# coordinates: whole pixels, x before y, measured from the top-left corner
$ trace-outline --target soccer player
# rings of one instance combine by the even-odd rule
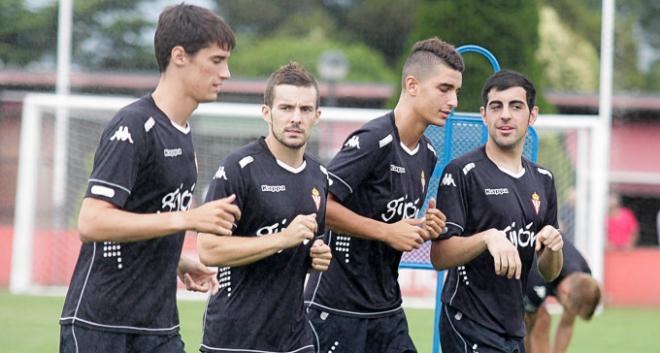
[[[601,292],[598,283],[591,275],[591,271],[586,261],[574,246],[570,242],[565,242],[563,248],[563,267],[557,278],[548,284],[540,276],[535,264],[529,274],[527,289],[524,299],[525,307],[525,321],[528,333],[525,339],[526,353],[566,353],[572,337],[576,315],[588,321],[592,318],[601,297]],[[550,329],[551,319],[545,305],[547,296],[554,296],[563,308],[562,314],[556,330],[552,351],[550,345]]]
[[[443,126],[451,112],[458,104],[457,95],[462,83],[463,60],[453,46],[435,37],[415,43],[403,68],[401,94],[394,111],[367,123],[348,137],[339,153],[329,162],[330,190],[326,220],[334,259],[327,272],[311,275],[305,291],[309,317],[318,336],[317,346],[320,352],[417,352],[409,334],[398,282],[398,267],[403,252],[417,249],[427,240],[437,237],[444,227],[444,216],[435,207],[435,200],[431,200],[425,218],[418,217],[436,161],[436,156],[430,142],[423,134],[429,124]]]
[[[186,230],[220,234],[230,234],[232,224],[241,214],[233,203],[234,195],[191,210],[191,202],[197,179],[197,167],[188,120],[200,102],[216,101],[222,82],[229,78],[228,59],[235,42],[233,32],[217,15],[206,9],[183,4],[166,8],[160,15],[154,41],[157,60],[161,74],[155,91],[120,110],[105,129],[96,152],[93,169],[79,215],[78,227],[83,244],[65,301],[61,319],[60,352],[184,352],[184,346],[179,334],[179,323],[176,305],[177,273],[189,289],[198,291],[217,290],[215,272],[195,261],[180,256]]]
[[[331,251],[323,240],[328,184],[327,169],[304,152],[313,128],[320,116],[318,86],[316,80],[297,63],[289,63],[273,73],[267,81],[262,114],[269,127],[268,135],[235,151],[220,162],[220,166],[211,183],[207,200],[214,200],[236,194],[236,203],[242,212],[242,218],[235,226],[230,237],[201,233],[198,242],[199,258],[207,265],[221,266],[218,273],[220,291],[209,299],[204,322],[204,334],[200,351],[205,352],[292,352],[301,353],[314,352],[313,333],[304,315],[303,288],[306,275],[309,269],[325,271],[330,263]]]
[[[437,270],[448,269],[442,294],[443,310],[440,327],[442,352],[524,352],[523,292],[536,251],[538,255],[538,268],[544,280],[551,281],[557,277],[562,266],[562,238],[558,231],[556,193],[552,173],[521,157],[527,131],[537,118],[538,109],[535,105],[535,87],[524,75],[504,69],[488,78],[483,88],[481,115],[488,128],[489,139],[485,145],[452,161],[446,166],[438,192],[440,209],[446,216],[447,231],[434,241],[431,248],[431,260]]]

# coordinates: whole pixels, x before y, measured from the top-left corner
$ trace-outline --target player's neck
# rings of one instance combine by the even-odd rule
[[[193,112],[198,106],[198,102],[186,95],[185,90],[181,88],[180,84],[175,85],[171,80],[167,79],[166,75],[162,73],[158,85],[152,94],[155,103],[158,108],[165,113],[168,118],[179,125],[185,127]]]
[[[265,139],[266,144],[268,147],[272,155],[278,160],[293,168],[297,168],[301,166],[304,160],[304,156],[305,146],[297,149],[293,149],[283,145],[278,141],[271,135],[268,135]]]
[[[487,157],[496,165],[500,168],[516,174],[520,172],[523,168],[522,163],[522,150],[517,147],[510,149],[502,149],[489,139],[486,145],[485,149]]]
[[[404,104],[397,104],[394,110],[394,120],[398,133],[400,141],[407,147],[412,150],[417,146],[427,126],[427,125],[421,118],[416,116],[414,112],[410,108]]]

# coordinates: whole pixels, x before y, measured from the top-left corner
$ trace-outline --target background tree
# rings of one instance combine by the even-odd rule
[[[539,43],[538,26],[539,21],[538,8],[536,1],[520,0],[502,0],[485,2],[477,0],[446,1],[421,0],[417,6],[415,24],[409,41],[410,45],[415,41],[433,36],[437,36],[457,46],[468,44],[475,44],[486,48],[497,57],[502,67],[516,70],[525,73],[535,82],[538,89],[543,87],[540,69],[536,56]],[[466,70],[463,76],[463,86],[460,99],[460,110],[476,112],[481,104],[480,93],[484,81],[492,72],[489,63],[478,54],[464,55]],[[545,105],[541,98],[540,104]]]
[[[0,0],[0,66],[24,66],[32,62],[41,60],[47,54],[54,55],[56,44],[48,34],[57,32],[57,17],[46,11],[36,11],[26,8],[23,0]]]

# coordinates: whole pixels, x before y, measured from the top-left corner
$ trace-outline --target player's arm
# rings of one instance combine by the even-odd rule
[[[305,241],[313,238],[317,228],[316,214],[298,215],[289,225],[286,229],[280,232],[265,236],[251,236],[253,237],[235,235],[231,236],[220,236],[204,233],[199,234],[197,241],[198,252],[201,262],[208,266],[230,266],[235,267],[250,264],[276,253],[281,250],[296,246]]]
[[[177,232],[187,230],[220,234],[231,234],[232,225],[235,220],[240,218],[240,210],[232,203],[235,197],[233,195],[187,211],[152,213],[154,214],[142,214],[125,211],[110,202],[99,199],[88,197],[83,200],[78,220],[78,228],[81,240],[85,242],[110,241],[124,242],[137,241],[160,237]]]
[[[177,269],[177,274],[179,278],[185,285],[187,290],[199,292],[205,292],[210,291],[211,295],[217,293],[219,286],[215,271],[206,267],[197,261],[181,255]]]
[[[495,273],[510,278],[520,279],[522,267],[521,261],[517,250],[507,238],[505,232],[492,228],[491,229],[468,236],[453,236],[446,238],[434,240],[431,247],[431,261],[435,269],[439,271],[466,264],[471,261],[485,251],[488,250],[493,257]]]
[[[335,231],[351,235],[360,238],[371,240],[383,241],[393,248],[400,251],[409,251],[420,248],[424,241],[424,237],[428,231],[423,228],[424,219],[405,219],[395,223],[390,224],[362,216],[345,207],[336,199],[332,193],[328,193],[328,197],[326,215],[326,227]]]
[[[554,353],[565,353],[568,351],[568,347],[572,338],[573,331],[574,329],[575,315],[567,312],[568,311],[564,310],[556,330],[554,344]]]
[[[552,226],[546,225],[537,235],[535,246],[538,256],[538,267],[541,277],[547,282],[553,281],[559,274],[563,265],[563,254],[562,250],[563,246],[563,240],[558,230]]]

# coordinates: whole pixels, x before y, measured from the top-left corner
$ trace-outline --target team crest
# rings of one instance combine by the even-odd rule
[[[320,210],[320,205],[321,199],[320,192],[314,187],[312,190],[312,197],[316,206],[318,212],[319,208]]]
[[[421,181],[422,191],[423,193],[425,190],[425,183],[426,185],[425,174],[423,170],[421,172],[421,179],[420,177]]]
[[[532,202],[534,206],[535,211],[538,216],[539,212],[541,204],[540,196],[535,192],[532,195]]]

